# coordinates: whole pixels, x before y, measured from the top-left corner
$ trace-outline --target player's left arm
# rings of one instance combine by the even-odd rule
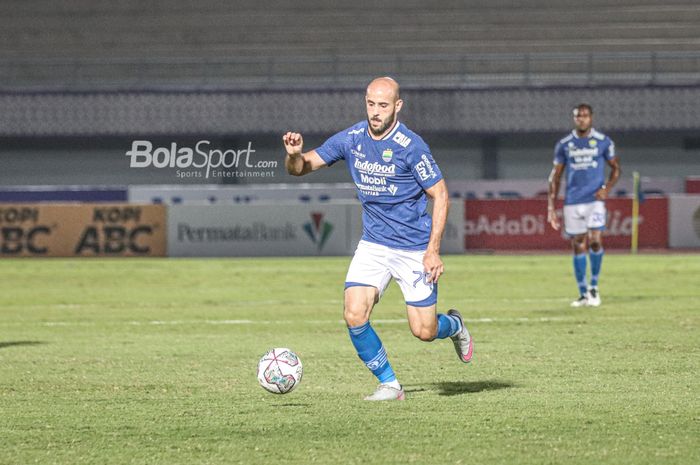
[[[437,283],[438,279],[444,271],[444,266],[440,256],[440,250],[441,240],[445,229],[449,208],[449,196],[445,181],[442,179],[426,190],[428,196],[433,200],[432,223],[432,228],[428,246],[423,258],[424,270],[429,276],[429,282]]]
[[[609,165],[611,169],[608,180],[603,186],[596,191],[595,196],[597,200],[605,200],[615,184],[618,180],[621,174],[621,169],[618,158],[614,156],[614,158],[607,160],[607,164]]]

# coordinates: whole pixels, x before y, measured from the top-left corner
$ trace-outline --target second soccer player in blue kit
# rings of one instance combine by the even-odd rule
[[[564,221],[565,231],[572,241],[574,274],[579,291],[579,297],[570,304],[574,307],[598,307],[602,303],[598,286],[604,253],[602,233],[606,225],[606,214],[605,201],[609,193],[621,174],[620,166],[613,141],[607,136],[592,128],[593,112],[591,105],[583,103],[573,108],[574,130],[556,144],[554,154],[554,165],[549,177],[548,204],[548,221],[555,230],[559,230],[560,224],[555,208],[562,175],[566,172],[566,190],[564,204]],[[591,272],[590,285],[586,282],[587,274],[587,253],[589,257]],[[606,163],[611,168],[609,178],[605,181],[605,169]]]
[[[409,325],[413,335],[424,341],[451,338],[460,360],[466,364],[472,359],[473,341],[458,310],[450,310],[445,314],[437,313],[438,281],[444,269],[440,254],[440,245],[446,222],[449,205],[446,183],[426,143],[397,119],[403,103],[398,82],[383,76],[369,83],[365,99],[368,118],[338,133],[314,150],[303,152],[303,139],[300,133],[288,132],[282,137],[286,151],[285,166],[290,175],[301,176],[344,160],[355,184],[363,210],[363,235],[348,270],[345,281],[344,316],[351,340],[360,358],[380,382],[375,392],[364,399],[373,401],[404,400],[405,394],[388,359],[387,352],[369,320],[372,310],[393,278],[400,287],[405,300]],[[433,200],[433,218],[427,213],[427,196]]]

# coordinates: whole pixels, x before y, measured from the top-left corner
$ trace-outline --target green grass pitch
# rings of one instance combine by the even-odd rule
[[[460,308],[476,340],[473,364],[460,364],[449,340],[424,343],[410,335],[400,292],[393,282],[373,314],[374,323],[407,394],[406,402],[368,403],[361,398],[375,389],[375,381],[355,354],[342,321],[342,286],[349,258],[175,260],[171,259],[0,260],[0,464],[267,464],[271,463],[368,464],[418,463],[505,464],[700,464],[700,257],[696,255],[607,255],[601,279],[602,308],[573,310],[568,306],[576,292],[569,255],[531,256],[444,256],[447,271],[440,283],[440,309]],[[269,394],[256,384],[256,361],[268,348],[281,346],[295,349],[305,365],[304,378],[298,389],[284,396]]]

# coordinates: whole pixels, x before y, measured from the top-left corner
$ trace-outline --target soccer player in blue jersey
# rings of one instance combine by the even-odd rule
[[[285,166],[290,175],[302,176],[343,159],[355,183],[363,211],[363,235],[349,267],[345,281],[344,316],[351,340],[360,358],[380,382],[376,391],[364,399],[374,401],[405,399],[404,392],[388,360],[387,352],[369,320],[372,311],[392,278],[399,284],[405,300],[409,325],[413,335],[424,341],[451,337],[460,360],[466,364],[471,360],[473,351],[472,339],[458,310],[450,310],[445,314],[437,314],[438,281],[444,269],[440,254],[440,245],[449,207],[448,193],[444,179],[426,144],[420,136],[397,120],[403,103],[398,83],[390,77],[374,79],[368,86],[365,99],[367,119],[337,133],[316,149],[302,153],[303,139],[300,133],[288,132],[282,137],[286,151]],[[428,196],[434,201],[432,219],[426,210]]]
[[[564,205],[564,220],[565,232],[572,238],[574,275],[578,286],[580,297],[570,304],[574,307],[590,306],[597,307],[601,304],[598,282],[604,253],[602,235],[606,222],[606,210],[604,201],[621,174],[620,164],[616,156],[614,143],[609,137],[597,131],[592,127],[593,111],[590,105],[583,103],[574,108],[573,115],[575,130],[557,143],[554,152],[554,166],[549,176],[548,221],[555,230],[560,230],[560,223],[555,211],[555,202],[558,195],[562,175],[566,170],[566,191]],[[587,265],[587,253],[591,268],[590,287],[586,283]],[[605,164],[611,168],[607,182],[605,178]]]

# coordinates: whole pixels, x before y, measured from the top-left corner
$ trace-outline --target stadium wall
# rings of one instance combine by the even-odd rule
[[[0,209],[0,257],[159,257],[214,257],[351,255],[362,234],[361,206],[358,201],[272,203],[268,201],[239,205],[190,204],[186,205],[159,205],[108,203],[79,204],[49,203],[1,204]],[[485,251],[568,250],[569,242],[565,234],[552,230],[546,222],[546,199],[473,199],[454,202],[443,241],[442,251],[446,254]],[[673,195],[649,197],[640,205],[639,228],[639,247],[656,249],[675,248],[700,248],[700,195]],[[624,250],[630,247],[632,228],[632,199],[618,198],[608,200],[608,222],[605,238],[606,248]]]
[[[284,171],[280,134],[250,134],[238,137],[210,136],[186,137],[179,135],[168,137],[135,136],[103,137],[0,137],[0,158],[2,162],[0,185],[92,185],[123,186],[127,179],[129,184],[230,185],[238,184],[317,183],[350,182],[348,171],[339,166],[317,171],[310,176],[295,178]],[[550,171],[554,143],[570,131],[564,128],[559,132],[490,135],[455,133],[428,133],[422,134],[448,180],[519,179],[537,179],[543,182]],[[616,143],[624,174],[628,176],[634,171],[657,177],[682,177],[700,174],[700,147],[697,143],[697,131],[645,132],[613,132],[596,124],[598,128],[611,136]],[[176,146],[194,148],[198,142],[209,141],[201,146],[207,150],[247,150],[249,146],[253,151],[250,158],[251,164],[260,162],[275,166],[248,173],[241,177],[190,176],[192,170],[179,170],[189,176],[180,176],[177,169],[148,167],[131,167],[127,154],[136,140],[149,140],[154,148]],[[306,147],[318,147],[328,135],[304,135]],[[561,120],[564,125],[570,122],[569,112],[562,108]]]
[[[303,91],[207,91],[59,92],[0,92],[0,136],[49,136],[184,135],[210,134],[227,137],[259,133],[282,134],[293,125],[295,130],[310,134],[332,134],[362,118],[364,90],[361,85],[355,90]],[[609,132],[640,131],[699,130],[700,124],[696,111],[700,106],[700,86],[601,87],[482,89],[418,89],[401,92],[406,104],[402,111],[403,120],[422,132],[485,133],[494,134],[570,131],[570,108],[582,101],[590,103],[596,111],[596,124]],[[285,108],[294,108],[294,117],[279,109],[282,101]]]

